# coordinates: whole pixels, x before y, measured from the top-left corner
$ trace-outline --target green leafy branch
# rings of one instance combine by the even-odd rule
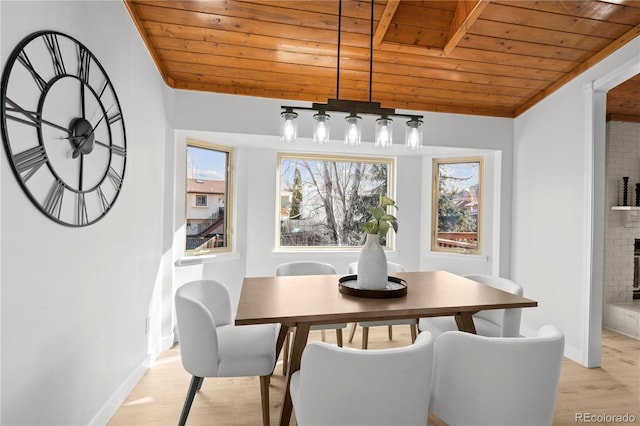
[[[398,221],[396,217],[391,214],[388,214],[387,207],[391,206],[397,210],[397,207],[394,200],[382,195],[380,195],[379,205],[370,209],[372,217],[370,220],[359,225],[369,234],[378,234],[381,238],[386,236],[390,228],[393,228],[397,234],[398,229]]]

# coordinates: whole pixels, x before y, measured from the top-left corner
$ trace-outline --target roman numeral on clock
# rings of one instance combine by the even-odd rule
[[[120,187],[122,183],[122,176],[116,172],[114,168],[113,167],[109,167],[108,174],[108,176],[117,190],[121,188]]]
[[[44,146],[39,145],[37,146],[26,150],[13,156],[13,161],[18,172],[22,176],[23,181],[27,181],[39,170],[41,166],[47,162],[47,155]]]
[[[44,202],[42,205],[45,210],[50,216],[58,218],[60,217],[61,208],[63,199],[64,191],[64,184],[60,180],[56,180],[52,185]]]
[[[45,89],[47,87],[47,83],[40,75],[35,69],[25,51],[23,49],[18,55],[17,59],[27,70],[32,76],[39,88],[42,93]]]
[[[87,208],[85,198],[85,194],[81,192],[77,194],[76,207],[76,225],[83,225],[87,224],[89,220],[88,217]]]
[[[78,58],[79,62],[78,67],[78,76],[85,84],[89,85],[89,76],[91,61],[91,56],[85,47],[78,45]]]
[[[44,42],[51,56],[53,64],[54,71],[56,76],[61,76],[66,74],[66,71],[60,48],[58,41],[57,35],[53,34],[45,34],[43,37]]]

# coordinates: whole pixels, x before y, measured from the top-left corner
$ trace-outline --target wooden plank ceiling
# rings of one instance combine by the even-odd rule
[[[516,117],[582,72],[640,34],[640,0],[527,1],[523,0],[375,0],[372,36],[371,31],[371,0],[342,0],[341,33],[338,29],[338,0],[234,0],[178,1],[124,0],[159,70],[167,84],[172,88],[323,103],[331,98],[380,102],[381,107],[502,117]],[[640,80],[635,79],[631,96],[625,87],[615,89],[621,97],[608,100],[618,117],[640,116]],[[337,68],[341,69],[337,94]],[[338,62],[338,33],[340,37],[340,54]]]

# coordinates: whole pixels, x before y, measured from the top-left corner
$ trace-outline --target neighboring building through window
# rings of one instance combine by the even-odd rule
[[[433,164],[433,183],[432,240],[431,249],[435,251],[446,251],[462,253],[480,253],[481,249],[480,232],[482,209],[482,188],[483,166],[482,158],[455,158],[451,159],[434,159]]]
[[[186,189],[186,235],[185,250],[187,255],[204,254],[214,251],[226,251],[231,249],[230,238],[230,204],[231,184],[229,171],[232,166],[233,152],[231,148],[197,142],[190,140],[187,142]]]
[[[342,157],[294,154],[279,154],[279,183],[277,243],[280,248],[290,249],[319,248],[339,248],[358,247],[363,244],[365,232],[359,225],[370,218],[369,208],[378,205],[380,193],[392,198],[393,159]],[[392,249],[393,231],[387,237],[387,241],[381,242]]]

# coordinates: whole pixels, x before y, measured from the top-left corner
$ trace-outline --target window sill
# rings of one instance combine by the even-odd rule
[[[484,255],[474,254],[461,252],[457,253],[453,252],[435,252],[431,251],[424,257],[435,258],[449,259],[464,260],[468,260],[478,262],[486,263],[488,260],[488,256]]]
[[[239,253],[221,253],[219,254],[212,254],[197,256],[187,256],[177,259],[174,263],[175,267],[180,267],[198,265],[214,262],[218,262],[232,260],[236,260],[240,258]]]
[[[297,256],[308,258],[309,254],[320,255],[328,257],[338,257],[342,258],[346,255],[352,254],[357,258],[361,252],[361,247],[355,247],[352,249],[310,249],[302,250],[274,249],[271,253],[273,258],[279,258]],[[398,251],[384,249],[385,255],[389,258],[398,258]]]

